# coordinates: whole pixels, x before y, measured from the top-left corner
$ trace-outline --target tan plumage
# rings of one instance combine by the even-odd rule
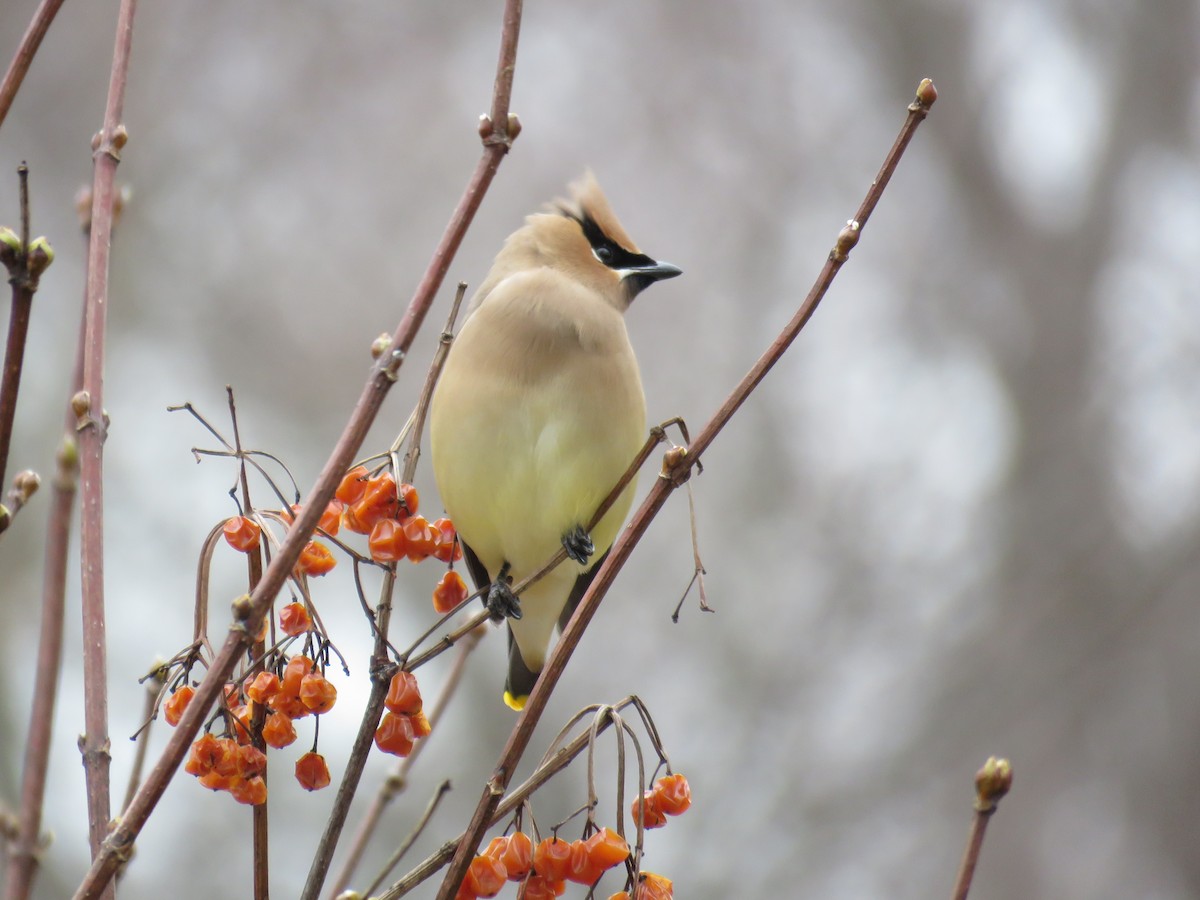
[[[451,348],[431,408],[431,454],[435,477],[446,509],[458,529],[473,575],[480,585],[496,580],[504,567],[515,582],[534,572],[564,543],[574,555],[519,597],[521,618],[510,618],[510,665],[505,701],[519,709],[542,667],[553,628],[566,607],[578,601],[628,513],[635,487],[632,483],[590,536],[594,551],[589,556],[578,534],[630,464],[645,436],[645,408],[639,372],[622,315],[637,292],[653,281],[679,274],[679,269],[641,254],[617,221],[591,173],[572,186],[572,198],[548,212],[534,214],[507,240],[471,304],[471,313]],[[488,602],[495,612],[505,610],[504,585],[494,584]]]

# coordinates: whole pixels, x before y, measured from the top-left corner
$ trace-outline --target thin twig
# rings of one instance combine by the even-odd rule
[[[32,19],[0,85],[0,125],[2,125],[40,45],[64,0],[43,0]]]
[[[103,387],[110,245],[116,196],[115,173],[127,135],[122,120],[136,0],[122,0],[118,14],[116,36],[105,114],[101,131],[93,141],[93,176],[91,226],[89,245],[83,383],[88,419],[80,432],[81,482],[81,572],[85,732],[80,741],[85,771],[90,845],[93,861],[101,854],[101,848],[109,832],[110,805],[108,711],[104,587],[103,447],[105,435]],[[107,897],[116,894],[110,887]]]
[[[522,0],[506,0],[499,72],[509,72],[506,78],[498,77],[493,92],[493,113],[485,130],[483,154],[393,337],[391,350],[376,362],[346,426],[282,546],[269,565],[251,599],[245,620],[236,621],[151,773],[119,824],[113,830],[75,893],[76,900],[96,897],[110,879],[120,857],[128,854],[135,839],[159,801],[246,644],[248,633],[259,623],[292,570],[335,489],[364,440],[393,382],[474,216],[518,130],[507,114]]]
[[[952,894],[953,900],[966,900],[981,850],[988,822],[998,807],[999,802],[1011,789],[1013,774],[1009,760],[991,757],[975,775],[976,794],[974,812],[966,846]]]
[[[395,570],[390,568],[385,574],[376,611],[375,643],[370,665],[371,690],[325,830],[316,850],[301,898],[305,900],[314,900],[319,895],[363,772],[383,710],[391,679],[397,668],[389,659],[387,637],[395,583]]]
[[[367,889],[363,896],[371,896],[378,887],[384,882],[391,871],[400,861],[426,827],[438,805],[451,788],[450,780],[444,780],[440,785],[415,826],[396,849],[386,862],[377,877]]]
[[[252,871],[253,893],[255,900],[269,900],[269,819],[267,803],[252,805],[252,836],[253,858]],[[241,491],[241,505],[248,515],[252,509],[245,453],[243,452],[234,393],[231,385],[226,385],[227,400],[234,440],[234,447],[238,460],[238,485]],[[264,753],[268,750],[262,732],[266,717],[266,704],[255,704],[249,736],[256,749]],[[248,570],[248,588],[251,593],[262,579],[264,550],[261,545],[246,554]],[[263,658],[265,647],[263,640],[255,640],[251,648],[251,659]],[[260,777],[267,783],[268,774],[265,767]]]
[[[33,298],[42,272],[53,258],[44,239],[39,240],[36,250],[30,240],[30,207],[28,187],[28,168],[23,162],[18,168],[20,204],[20,236],[5,229],[0,246],[0,257],[8,271],[12,292],[12,302],[0,392],[0,486],[5,483],[28,330],[31,318]],[[0,515],[0,531],[6,530],[16,510],[5,510]]]
[[[342,867],[336,878],[329,897],[336,897],[344,891],[354,874],[387,806],[407,785],[407,774],[428,742],[428,738],[416,743],[408,757],[398,760],[392,772],[387,776],[359,824]],[[477,629],[469,634],[467,639],[460,642],[450,670],[440,692],[426,711],[431,729],[435,731],[443,712],[455,694],[465,672],[468,659],[482,638],[482,632]]]
[[[496,809],[500,797],[516,769],[551,694],[588,625],[612,583],[652,521],[676,487],[684,483],[700,457],[808,322],[854,245],[894,171],[917,126],[923,121],[937,96],[931,80],[923,79],[899,134],[856,215],[841,232],[814,285],[791,320],[686,449],[676,448],[665,454],[663,470],[632,519],[612,547],[548,659],[486,785],[475,812],[440,887],[437,900],[452,900],[461,884],[467,868]]]
[[[404,457],[403,471],[398,483],[412,483],[420,453],[420,446],[425,420],[435,387],[454,337],[454,327],[461,304],[467,288],[466,282],[459,282],[448,318],[426,376],[426,380],[415,410],[409,441],[409,445]]]

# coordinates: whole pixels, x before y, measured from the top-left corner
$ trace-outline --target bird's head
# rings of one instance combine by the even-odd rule
[[[530,216],[522,232],[535,248],[541,264],[559,269],[594,288],[619,310],[624,311],[639,292],[654,282],[680,275],[682,270],[669,263],[657,261],[641,251],[622,227],[592,173],[588,172],[570,186],[570,198],[558,201],[546,213]]]

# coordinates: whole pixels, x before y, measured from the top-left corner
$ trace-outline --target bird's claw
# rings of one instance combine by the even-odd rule
[[[578,524],[562,537],[562,544],[568,556],[573,560],[581,564],[586,564],[594,551],[594,546],[589,534]]]
[[[519,599],[512,591],[510,586],[511,580],[507,573],[509,568],[506,564],[490,587],[486,596],[485,605],[491,616],[497,622],[502,621],[507,618],[520,619],[522,615]]]

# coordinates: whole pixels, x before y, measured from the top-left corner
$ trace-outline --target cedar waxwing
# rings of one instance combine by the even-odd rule
[[[542,668],[556,622],[564,626],[612,544],[629,511],[636,485],[632,482],[590,535],[585,529],[591,517],[627,469],[646,437],[645,404],[638,368],[622,316],[635,296],[652,282],[680,275],[682,270],[642,254],[615,217],[590,171],[572,187],[572,199],[526,219],[525,225],[508,238],[470,305],[470,314],[450,350],[432,402],[430,427],[432,467],[443,503],[458,532],[467,565],[478,588],[491,585],[485,602],[495,616],[509,619],[509,668],[504,699],[510,707],[521,710]],[[562,545],[569,558],[516,598],[508,587],[540,568]]]

